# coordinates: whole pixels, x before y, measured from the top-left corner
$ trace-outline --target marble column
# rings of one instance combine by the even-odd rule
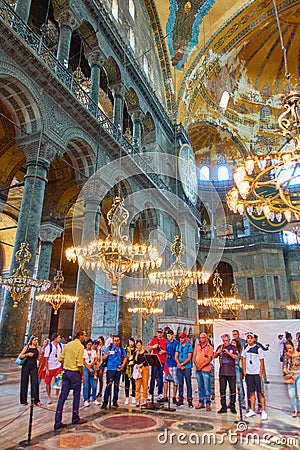
[[[131,118],[133,122],[133,145],[139,149],[141,148],[142,126],[142,122],[144,115],[144,113],[138,108],[130,112]]]
[[[28,23],[28,20],[30,12],[31,4],[31,0],[18,0],[15,6],[15,11],[26,24]]]
[[[98,112],[97,111],[99,97],[100,81],[101,69],[106,59],[102,53],[99,49],[97,49],[87,54],[86,57],[89,63],[91,69],[90,82],[90,93],[89,95],[92,101],[89,105],[89,109],[94,113]]]
[[[62,234],[63,228],[51,222],[45,222],[41,224],[40,231],[40,238],[41,242],[40,247],[40,253],[38,262],[37,279],[49,279],[50,273],[50,268],[53,244],[56,238]],[[33,303],[29,335],[36,334],[40,337],[40,343],[42,342],[42,338],[49,336],[50,324],[52,307],[49,304],[33,300],[35,301]]]
[[[75,308],[74,327],[73,331],[76,332],[81,329],[85,329],[87,336],[91,335],[93,311],[94,302],[95,282],[96,273],[91,269],[87,270],[79,269],[76,294],[79,298]],[[99,223],[98,220],[100,199],[93,197],[85,198],[84,220],[82,238],[82,244],[85,244],[93,240],[98,237],[99,231],[96,227]]]
[[[122,133],[123,130],[123,123],[124,101],[124,97],[125,89],[122,83],[119,83],[112,86],[111,87],[114,99],[113,118],[113,122],[118,128]]]
[[[54,145],[44,144],[40,145],[38,141],[30,141],[30,137],[23,141],[23,148],[26,158],[26,174],[24,178],[24,188],[14,246],[12,262],[10,268],[10,275],[12,275],[13,271],[18,265],[15,259],[15,255],[22,242],[27,242],[32,256],[30,261],[25,265],[29,276],[33,275],[34,271],[39,235],[45,188],[47,181],[47,173],[50,167],[50,163],[55,156],[55,152]],[[27,295],[20,303],[17,309],[13,307],[13,302],[8,292],[5,298],[1,325],[0,346],[0,354],[5,355],[13,355],[19,353],[23,346],[28,314],[29,306],[30,302]]]
[[[57,51],[57,58],[61,64],[65,65],[65,61],[69,62],[69,57],[71,41],[73,30],[79,25],[79,21],[73,12],[69,9],[63,9],[55,19],[59,22],[60,28],[60,33]]]

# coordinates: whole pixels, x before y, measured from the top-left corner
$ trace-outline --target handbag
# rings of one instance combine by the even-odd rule
[[[142,371],[140,367],[136,364],[133,369],[132,377],[136,380],[137,379],[141,379],[142,377]]]
[[[289,373],[284,375],[284,380],[286,384],[293,384],[295,383],[294,376],[294,375]]]
[[[22,359],[18,356],[15,361],[15,364],[19,365],[23,365],[27,359],[27,357],[26,357]]]

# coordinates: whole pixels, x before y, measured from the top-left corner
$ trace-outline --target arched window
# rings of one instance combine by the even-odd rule
[[[229,180],[229,171],[227,166],[223,165],[222,165],[218,167],[217,174],[217,180],[220,181],[225,181]]]
[[[134,32],[131,26],[129,29],[129,39],[130,45],[133,50],[135,50],[135,37]]]
[[[135,5],[133,0],[129,0],[129,12],[131,16],[133,19],[134,21],[135,19]]]
[[[227,108],[229,102],[230,96],[230,94],[226,91],[224,91],[221,98],[219,105],[221,107],[225,109]]]
[[[143,59],[143,67],[144,71],[147,76],[149,75],[149,65],[147,57],[144,54]]]
[[[116,21],[118,21],[118,0],[112,0],[112,14]]]
[[[208,166],[203,166],[200,168],[199,177],[200,181],[208,181],[210,178],[210,170]]]

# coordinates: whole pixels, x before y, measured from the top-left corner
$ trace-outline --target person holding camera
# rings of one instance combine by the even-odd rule
[[[166,362],[166,346],[167,340],[163,336],[163,329],[157,329],[157,336],[152,339],[149,344],[149,347],[153,354],[157,355],[161,364],[161,367],[153,366],[151,368],[151,376],[149,392],[150,400],[154,392],[155,381],[158,375],[158,400],[162,400],[164,396],[163,395],[163,378],[164,366]]]
[[[106,349],[103,356],[103,361],[107,361],[107,384],[105,389],[103,403],[100,409],[106,409],[110,395],[111,395],[112,385],[114,383],[113,403],[113,407],[116,408],[119,406],[117,402],[118,402],[119,389],[121,374],[124,368],[127,361],[126,350],[120,345],[120,336],[116,335],[113,338],[113,342]]]
[[[237,350],[230,342],[230,338],[229,334],[225,334],[221,336],[221,338],[223,343],[217,347],[216,351],[214,354],[214,358],[219,357],[220,368],[219,369],[219,380],[220,390],[221,404],[221,408],[218,412],[218,414],[227,413],[226,396],[226,392],[227,384],[228,382],[230,393],[230,410],[233,414],[237,413],[235,406],[236,400],[236,375],[235,362],[238,358]]]

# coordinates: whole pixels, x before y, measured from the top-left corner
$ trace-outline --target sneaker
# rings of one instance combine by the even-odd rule
[[[176,397],[173,397],[173,404],[176,405]]]
[[[107,408],[107,404],[103,403],[101,407],[101,409],[106,409]]]
[[[99,403],[96,399],[94,402],[93,400],[93,405],[95,406],[99,406],[100,405],[100,401]]]
[[[147,406],[147,402],[145,400],[142,404],[141,402],[141,406]]]
[[[257,409],[257,414],[261,414],[262,413],[262,409],[260,408]]]
[[[89,401],[87,399],[85,402],[84,400],[84,405],[85,407],[89,407],[90,405]]]
[[[268,418],[267,413],[264,411],[262,411],[261,414],[261,420],[267,420]]]
[[[183,406],[183,402],[184,401],[180,400],[176,402],[176,406],[179,407]]]
[[[246,410],[246,405],[242,404],[242,409],[245,410]]]
[[[190,402],[188,402],[188,405],[190,409],[193,409],[193,404],[190,400]]]
[[[199,404],[195,406],[195,409],[203,409],[204,407],[204,405],[200,403],[197,403]]]
[[[206,411],[211,411],[211,404],[206,404]]]
[[[116,403],[115,405],[114,403],[112,407],[115,408],[119,408],[119,405]]]
[[[134,397],[132,397],[132,404],[135,405],[136,403],[136,398]]]
[[[297,410],[296,412],[295,410],[292,415],[293,418],[297,418],[298,414]]]
[[[210,398],[212,402],[213,401],[215,400],[215,396],[213,395],[212,394]]]
[[[149,394],[148,397],[148,401],[152,401],[152,394]]]
[[[168,398],[166,397],[162,397],[164,398],[158,399],[158,402],[162,402],[167,403],[168,402]]]
[[[124,404],[126,407],[129,403],[129,398],[126,398]]]
[[[47,404],[52,404],[52,400],[50,399],[48,399],[47,402]]]
[[[163,401],[164,398],[162,394],[160,394],[159,396],[158,394],[157,401],[160,402],[158,401]]]
[[[220,411],[219,409],[217,413],[220,414],[227,413],[227,408],[221,408]]]
[[[140,402],[136,401],[136,407],[139,407],[140,406]]]
[[[254,411],[250,409],[249,412],[248,411],[245,415],[245,417],[249,418],[255,416],[256,415],[255,411]]]
[[[237,414],[236,408],[235,407],[231,407],[230,409],[231,413],[236,414]]]

